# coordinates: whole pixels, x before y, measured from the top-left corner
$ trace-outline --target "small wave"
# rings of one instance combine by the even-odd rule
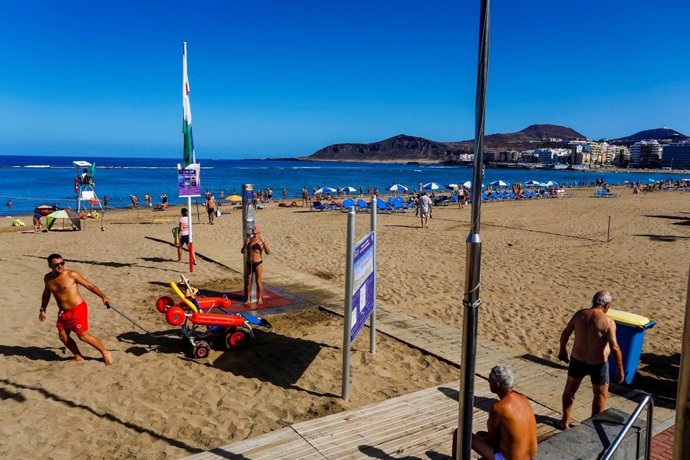
[[[323,167],[319,166],[301,166],[297,167],[292,167],[289,169],[323,169]]]
[[[26,165],[25,168],[49,168],[52,166],[48,165]]]

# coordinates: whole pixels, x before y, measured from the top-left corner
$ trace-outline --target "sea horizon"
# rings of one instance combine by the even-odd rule
[[[0,195],[0,216],[30,214],[36,205],[46,204],[61,207],[75,207],[74,179],[81,171],[72,165],[72,161],[79,160],[96,163],[96,194],[102,200],[106,194],[111,207],[122,208],[130,206],[130,195],[137,195],[141,206],[145,194],[151,195],[153,203],[160,202],[161,193],[167,194],[171,204],[181,204],[186,201],[177,197],[176,179],[177,165],[182,158],[140,157],[52,156],[0,155],[0,168],[11,171],[6,177],[4,190]],[[472,179],[472,168],[467,166],[426,163],[337,161],[305,160],[291,157],[264,159],[197,159],[201,165],[201,189],[212,193],[218,198],[240,192],[243,184],[253,184],[256,190],[272,187],[274,200],[282,200],[282,189],[287,188],[287,200],[300,199],[302,187],[306,187],[310,192],[319,187],[341,188],[351,186],[364,191],[377,189],[386,194],[385,188],[394,183],[406,185],[411,191],[419,188],[420,183],[437,182],[442,188],[451,183],[461,184]],[[678,180],[688,171],[600,169],[585,171],[542,169],[486,168],[484,186],[497,179],[509,183],[536,180],[541,182],[556,181],[567,187],[579,186],[600,179],[612,185],[622,185],[626,181],[646,183],[662,180]],[[12,201],[12,207],[7,206],[7,201]],[[447,189],[436,193],[449,193]]]

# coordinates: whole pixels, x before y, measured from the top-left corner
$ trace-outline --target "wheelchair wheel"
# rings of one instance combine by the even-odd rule
[[[207,358],[209,354],[211,349],[208,343],[204,341],[200,341],[192,348],[192,354],[195,359],[202,359]]]
[[[250,334],[246,329],[242,328],[231,328],[226,332],[225,339],[225,344],[229,350],[238,350],[243,348],[250,342],[251,338]]]
[[[182,307],[174,306],[169,308],[166,312],[166,319],[169,324],[173,326],[178,326],[185,321],[185,313]]]
[[[162,296],[157,299],[156,303],[156,307],[159,312],[165,314],[168,309],[175,304],[173,299],[171,297],[167,296]]]

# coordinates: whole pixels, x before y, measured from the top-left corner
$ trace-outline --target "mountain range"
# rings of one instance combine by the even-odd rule
[[[347,143],[330,145],[319,150],[304,159],[313,160],[417,162],[434,163],[456,163],[462,161],[462,155],[471,154],[473,150],[473,140],[442,142],[402,134],[380,141],[366,144],[360,143]],[[494,152],[510,150],[522,150],[540,148],[566,148],[571,140],[586,140],[587,136],[567,127],[549,124],[535,124],[515,133],[498,133],[484,136],[484,152]],[[621,145],[629,145],[640,140],[655,139],[664,142],[676,142],[690,139],[685,135],[669,128],[660,128],[638,132],[630,136],[605,141]]]

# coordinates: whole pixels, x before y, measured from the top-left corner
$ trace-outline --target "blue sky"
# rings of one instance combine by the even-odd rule
[[[4,2],[0,25],[4,56],[0,64],[0,115],[4,121],[0,154],[181,157],[181,46],[187,40],[195,144],[198,159],[304,156],[332,143],[373,142],[403,133],[441,141],[472,139],[474,122],[479,0],[400,0],[306,1],[227,0],[183,2],[164,0],[106,2],[11,0]],[[555,0],[493,1],[491,5],[491,34],[486,134],[517,131],[536,123],[562,124],[593,138],[618,137],[665,125],[690,136],[690,3],[685,0],[629,1]]]

